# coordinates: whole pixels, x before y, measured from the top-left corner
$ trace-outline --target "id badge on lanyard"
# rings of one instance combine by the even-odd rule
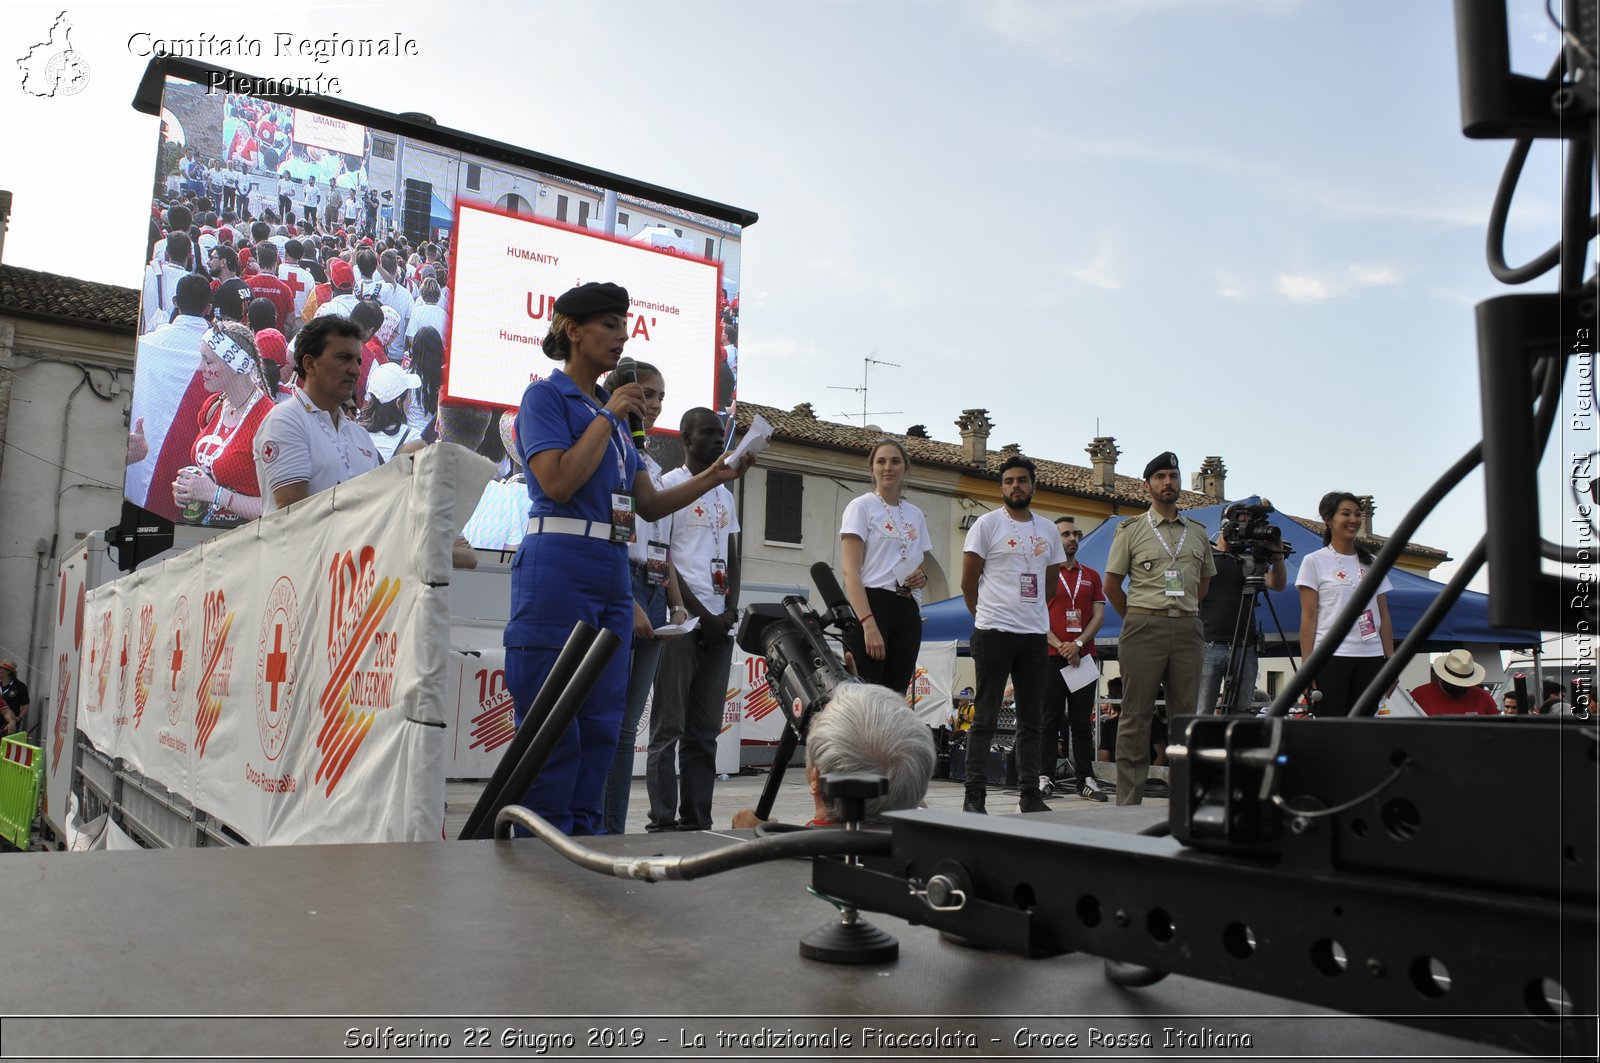
[[[647,584],[651,586],[663,586],[667,583],[669,551],[668,544],[650,539],[646,545],[646,574]]]
[[[1373,614],[1373,610],[1369,608],[1363,611],[1357,623],[1357,629],[1360,637],[1364,640],[1371,640],[1377,638],[1379,634],[1378,627]]]
[[[614,543],[632,543],[635,538],[636,514],[636,505],[634,496],[630,492],[616,491],[611,493],[611,521],[612,527],[610,541]]]

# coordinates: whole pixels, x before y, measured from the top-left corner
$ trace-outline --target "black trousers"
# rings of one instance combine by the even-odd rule
[[[1096,756],[1093,734],[1093,716],[1098,683],[1088,684],[1076,691],[1069,691],[1060,671],[1065,659],[1061,657],[1047,657],[1048,663],[1044,703],[1042,745],[1045,774],[1053,774],[1055,744],[1059,740],[1064,751],[1070,748],[1070,759],[1079,790],[1094,779],[1093,766]]]
[[[1382,656],[1358,657],[1335,656],[1326,663],[1316,677],[1317,688],[1322,692],[1322,699],[1312,706],[1313,715],[1320,717],[1346,716],[1359,696],[1377,675],[1387,660]]]
[[[881,661],[873,659],[866,653],[864,637],[856,638],[849,647],[855,661],[859,677],[868,682],[883,686],[904,695],[914,675],[922,638],[922,623],[919,606],[914,599],[889,590],[865,588],[871,613],[885,644],[885,657]]]
[[[969,731],[966,770],[966,792],[981,795],[986,791],[990,746],[1008,676],[1012,683],[1015,699],[1016,723],[1016,751],[1019,786],[1023,794],[1037,794],[1040,769],[1041,719],[1049,657],[1046,634],[1024,634],[993,630],[975,629],[971,637],[971,654],[975,663],[976,679],[973,723]]]

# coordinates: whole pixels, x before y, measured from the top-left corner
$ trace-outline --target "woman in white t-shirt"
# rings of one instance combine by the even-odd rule
[[[1355,542],[1362,522],[1362,507],[1356,495],[1331,491],[1319,503],[1319,513],[1326,526],[1323,535],[1325,547],[1304,557],[1296,581],[1301,601],[1300,641],[1303,660],[1327,637],[1337,617],[1365,579],[1375,558]],[[1394,652],[1392,627],[1386,598],[1392,586],[1386,575],[1375,588],[1361,588],[1366,603],[1356,622],[1313,681],[1323,698],[1313,706],[1316,716],[1344,716]]]
[[[914,674],[922,636],[919,596],[928,579],[922,561],[930,542],[923,512],[902,498],[909,462],[902,444],[889,438],[874,442],[868,456],[874,490],[850,501],[844,512],[840,528],[842,577],[846,594],[862,625],[862,639],[851,648],[861,678],[904,694]]]

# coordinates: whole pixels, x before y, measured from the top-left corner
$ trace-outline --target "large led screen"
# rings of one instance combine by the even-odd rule
[[[173,522],[226,527],[255,518],[262,508],[253,457],[253,433],[266,412],[292,394],[294,334],[314,316],[336,312],[371,327],[355,414],[385,458],[410,440],[459,442],[500,463],[501,479],[491,483],[468,531],[475,547],[502,548],[527,513],[521,470],[508,455],[509,417],[527,384],[556,368],[540,349],[550,302],[566,288],[590,279],[620,282],[633,296],[628,353],[663,370],[671,403],[657,430],[670,433],[690,406],[728,410],[736,390],[741,225],[606,186],[604,176],[562,163],[559,174],[510,163],[420,134],[417,124],[364,108],[367,124],[323,112],[316,97],[295,97],[292,104],[208,89],[206,83],[166,77],[142,285],[125,496]],[[209,336],[224,321],[246,349],[246,359]]]

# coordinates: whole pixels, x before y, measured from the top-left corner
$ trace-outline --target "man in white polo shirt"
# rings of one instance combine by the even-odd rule
[[[295,367],[303,382],[288,400],[278,404],[262,422],[255,437],[255,461],[265,515],[379,466],[379,459],[368,432],[342,412],[342,406],[354,396],[361,369],[361,328],[345,318],[332,315],[313,319],[295,337]]]

